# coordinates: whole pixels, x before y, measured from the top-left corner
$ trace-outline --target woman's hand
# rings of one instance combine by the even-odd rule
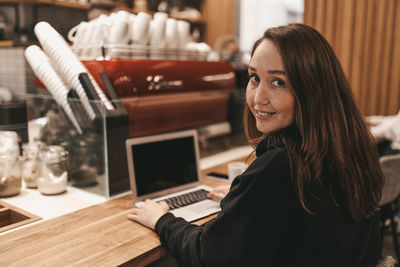
[[[220,186],[216,187],[211,191],[208,193],[207,197],[214,200],[219,202],[226,196],[229,191],[230,187],[230,185],[223,185],[225,186]]]
[[[157,202],[147,199],[141,207],[133,209],[131,213],[128,215],[128,219],[135,221],[153,230],[155,229],[156,222],[157,222],[160,217],[169,212],[170,209],[168,205],[165,201]]]

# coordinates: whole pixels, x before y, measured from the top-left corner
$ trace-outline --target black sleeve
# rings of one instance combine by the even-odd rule
[[[262,262],[266,264],[275,260],[277,250],[282,247],[285,240],[284,236],[290,234],[287,230],[295,228],[290,223],[298,204],[292,189],[288,159],[280,153],[269,154],[267,152],[255,161],[244,174],[235,179],[230,191],[221,204],[222,209],[217,218],[202,226],[193,225],[169,213],[161,217],[156,225],[156,231],[160,238],[162,245],[168,249],[177,259],[181,266],[241,266]]]

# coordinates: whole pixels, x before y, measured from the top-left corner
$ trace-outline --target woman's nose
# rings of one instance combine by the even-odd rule
[[[268,90],[262,86],[260,85],[256,90],[254,98],[254,102],[257,104],[268,104],[269,100],[268,94]]]

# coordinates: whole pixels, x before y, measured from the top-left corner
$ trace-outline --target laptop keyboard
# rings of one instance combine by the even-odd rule
[[[185,194],[161,200],[167,202],[171,210],[192,204],[203,200],[207,198],[208,191],[204,190],[205,189],[202,189],[194,191]]]

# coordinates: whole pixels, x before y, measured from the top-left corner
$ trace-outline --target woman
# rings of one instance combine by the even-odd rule
[[[178,260],[184,266],[375,266],[378,258],[378,219],[376,214],[383,184],[383,176],[379,166],[377,152],[372,138],[354,101],[340,64],[326,40],[314,28],[301,24],[292,24],[268,29],[253,47],[249,69],[250,79],[246,90],[245,127],[248,140],[256,149],[257,158],[244,173],[234,180],[228,193],[221,201],[221,211],[217,218],[201,227],[189,223],[168,213],[168,206],[164,203],[147,202],[142,208],[133,210],[129,218],[155,230],[159,236],[162,243]]]

